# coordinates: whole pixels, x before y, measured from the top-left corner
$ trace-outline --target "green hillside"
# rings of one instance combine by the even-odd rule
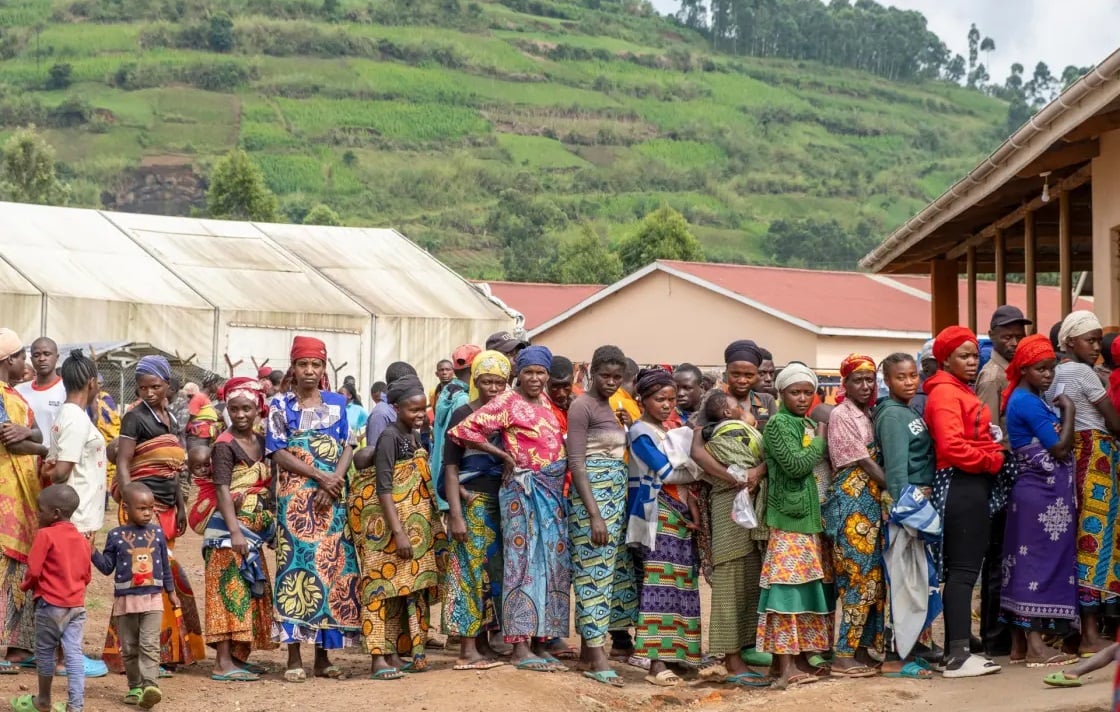
[[[573,240],[588,222],[615,243],[663,201],[685,214],[710,260],[756,262],[772,259],[763,239],[772,220],[786,218],[836,219],[844,228],[879,237],[943,190],[1001,139],[1008,105],[946,82],[894,83],[870,74],[808,62],[751,59],[712,53],[704,39],[633,2],[551,2],[547,0],[222,0],[0,0],[0,134],[35,122],[58,153],[74,204],[186,212],[200,207],[205,176],[221,154],[240,145],[259,163],[287,218],[296,221],[320,201],[333,207],[347,223],[396,227],[470,277],[502,277],[500,236],[487,233],[488,218],[501,192],[513,189],[551,201],[564,215],[550,229],[557,240]]]

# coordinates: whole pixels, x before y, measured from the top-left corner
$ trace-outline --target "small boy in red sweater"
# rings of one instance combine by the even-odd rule
[[[27,573],[19,589],[31,592],[35,600],[35,656],[38,663],[38,696],[26,695],[12,700],[12,709],[48,712],[52,711],[51,690],[55,669],[55,651],[62,645],[68,680],[68,695],[67,712],[79,712],[83,709],[85,681],[82,647],[83,630],[86,619],[85,590],[91,579],[91,544],[69,519],[79,507],[79,494],[70,485],[60,484],[47,487],[39,494],[38,511],[39,528],[30,551]]]

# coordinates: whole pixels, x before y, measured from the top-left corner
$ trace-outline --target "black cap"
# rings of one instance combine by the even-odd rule
[[[486,341],[486,350],[494,350],[504,354],[509,355],[519,348],[530,346],[529,343],[512,335],[510,332],[504,331],[491,335]]]
[[[1019,308],[1012,305],[1004,305],[997,308],[991,317],[990,328],[1004,327],[1018,324],[1027,325],[1034,324],[1031,320],[1027,319],[1023,313]]]

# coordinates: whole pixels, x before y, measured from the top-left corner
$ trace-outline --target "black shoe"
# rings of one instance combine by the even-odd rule
[[[976,654],[980,654],[984,652],[985,646],[980,638],[976,636],[970,636],[969,644],[970,652]]]
[[[943,662],[945,655],[944,650],[935,644],[931,647],[919,643],[914,646],[912,653],[914,657],[922,659],[932,664],[937,664]]]

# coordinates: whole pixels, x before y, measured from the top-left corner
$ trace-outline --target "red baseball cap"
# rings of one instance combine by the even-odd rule
[[[480,347],[475,345],[468,344],[459,346],[455,349],[452,355],[453,369],[460,370],[468,368],[472,366],[474,359],[483,351]]]

